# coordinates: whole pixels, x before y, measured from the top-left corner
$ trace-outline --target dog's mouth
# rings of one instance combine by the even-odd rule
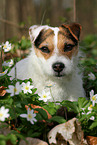
[[[63,77],[65,75],[63,74],[62,74],[59,72],[55,74],[55,77]]]

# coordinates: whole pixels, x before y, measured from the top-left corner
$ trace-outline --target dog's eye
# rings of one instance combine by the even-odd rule
[[[42,47],[41,46],[40,50],[45,53],[50,53],[50,49],[49,51],[48,47],[44,47],[46,46]]]
[[[74,45],[70,44],[65,44],[64,51],[64,52],[71,51],[73,49]]]

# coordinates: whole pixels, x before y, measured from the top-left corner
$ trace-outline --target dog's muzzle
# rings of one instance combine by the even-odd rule
[[[55,76],[61,77],[63,75],[61,73],[65,67],[65,65],[61,62],[57,62],[53,64],[52,67],[54,71],[55,71],[57,75]]]

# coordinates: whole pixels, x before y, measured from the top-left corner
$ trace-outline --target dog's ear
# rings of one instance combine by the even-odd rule
[[[29,28],[29,32],[30,38],[32,43],[35,42],[36,38],[37,38],[41,31],[47,29],[49,27],[46,25],[42,26],[38,25],[34,25]]]
[[[80,24],[76,23],[71,23],[73,24],[62,24],[62,27],[67,28],[65,29],[69,29],[68,30],[73,37],[78,41],[80,36],[81,30],[82,28]]]

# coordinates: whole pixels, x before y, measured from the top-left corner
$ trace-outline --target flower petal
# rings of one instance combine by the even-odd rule
[[[27,118],[27,114],[21,114],[20,117]]]
[[[94,94],[94,90],[91,90],[90,92],[90,96],[91,98]]]

